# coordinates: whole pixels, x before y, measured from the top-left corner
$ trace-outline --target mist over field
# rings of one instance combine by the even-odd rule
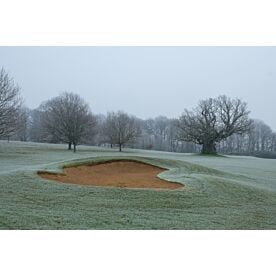
[[[275,99],[276,47],[0,47],[0,185],[0,229],[276,229],[276,146]]]
[[[233,98],[240,98],[248,103],[252,118],[264,120],[275,132],[276,128],[275,115],[276,85],[275,81],[276,73],[276,47],[135,47],[68,47],[0,47],[0,56],[1,64],[14,78],[21,88],[22,95],[27,106],[31,108],[36,108],[43,102],[65,90],[77,93],[89,103],[93,112],[104,114],[109,111],[123,110],[140,118],[145,119],[162,115],[172,118],[178,117],[182,113],[184,108],[193,108],[199,100],[224,94]]]
[[[272,275],[275,270],[276,187],[276,32],[275,1],[222,1],[150,0],[58,1],[13,0],[1,1],[0,56],[0,215],[1,275],[41,275],[63,274],[67,276],[90,273],[97,275],[212,275]]]

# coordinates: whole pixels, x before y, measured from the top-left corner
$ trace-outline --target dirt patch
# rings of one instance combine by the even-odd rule
[[[105,163],[64,168],[64,174],[55,174],[44,172],[37,173],[43,178],[57,181],[65,183],[69,183],[85,185],[104,186],[115,187],[138,188],[174,189],[184,188],[181,184],[160,179],[157,175],[166,170],[155,166],[139,162],[119,160],[121,161],[114,161]]]

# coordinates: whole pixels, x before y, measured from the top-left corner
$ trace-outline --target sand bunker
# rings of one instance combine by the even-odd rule
[[[133,161],[119,160],[121,161],[115,161],[90,165],[83,165],[75,167],[64,168],[64,174],[56,174],[41,172],[37,173],[43,178],[57,181],[65,183],[69,183],[85,185],[103,186],[116,187],[139,188],[173,189],[183,188],[183,185],[176,183],[163,180],[157,177],[157,175],[166,170],[155,166],[139,162]]]

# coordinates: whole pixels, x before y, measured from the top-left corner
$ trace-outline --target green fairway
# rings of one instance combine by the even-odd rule
[[[0,229],[276,229],[276,160],[229,156],[221,157],[211,157],[192,154],[185,154],[125,149],[120,153],[115,149],[79,146],[76,153],[66,150],[66,145],[12,142],[0,141]],[[38,170],[59,171],[66,165],[122,158],[133,159],[170,169],[160,174],[160,178],[183,183],[187,189],[171,190],[108,188],[102,188],[59,183],[40,178],[37,174]]]

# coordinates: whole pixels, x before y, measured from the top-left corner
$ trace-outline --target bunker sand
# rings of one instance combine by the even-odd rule
[[[37,173],[43,178],[66,183],[86,185],[128,188],[130,188],[173,189],[171,190],[178,189],[185,187],[182,184],[171,182],[158,178],[157,175],[166,170],[155,166],[135,161],[123,161],[111,161],[104,163],[88,165],[83,165],[74,167],[64,168],[64,174],[55,174],[43,172]]]

